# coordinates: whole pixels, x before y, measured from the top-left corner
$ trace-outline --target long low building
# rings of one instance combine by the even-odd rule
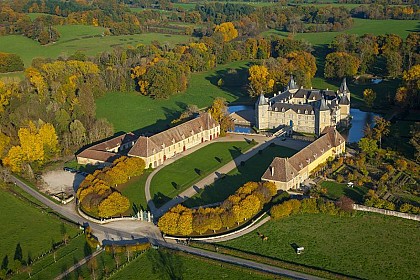
[[[323,135],[306,147],[301,150],[290,158],[285,158],[275,157],[261,178],[264,181],[270,181],[275,183],[278,190],[283,190],[298,189],[301,183],[309,177],[314,169],[319,165],[326,162],[328,158],[332,157],[334,158],[345,152],[345,140],[337,130],[333,126],[325,129]]]
[[[105,165],[110,164],[114,160],[123,154],[134,157],[142,158],[146,162],[146,167],[150,167],[154,168],[162,164],[165,160],[206,141],[210,141],[220,136],[220,125],[207,113],[203,113],[196,118],[164,131],[149,137],[142,136],[138,137],[131,133],[128,133],[103,142],[88,148],[76,155],[79,164]]]

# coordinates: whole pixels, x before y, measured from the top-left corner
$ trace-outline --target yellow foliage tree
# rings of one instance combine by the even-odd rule
[[[21,147],[22,146],[12,146],[7,155],[3,160],[3,162],[5,165],[10,167],[13,172],[20,172],[22,168],[22,165],[25,159],[25,155]]]
[[[254,65],[249,68],[249,92],[251,96],[257,96],[272,91],[274,84],[274,80],[269,78],[269,73],[267,67],[266,67],[262,65],[261,66],[257,65]]]
[[[35,88],[37,92],[40,97],[40,99],[44,99],[47,89],[47,85],[41,73],[36,69],[32,67],[28,67],[25,71],[26,76],[30,82]]]
[[[111,217],[125,212],[129,209],[130,205],[130,203],[129,199],[123,196],[118,192],[113,192],[105,199],[100,203],[98,209],[98,213],[100,217]]]
[[[19,129],[18,134],[21,148],[25,156],[25,161],[32,162],[36,161],[43,162],[44,160],[44,149],[43,142],[38,133],[37,134],[37,129],[34,123],[30,121],[27,127]]]
[[[215,33],[217,33],[221,34],[222,37],[224,42],[227,42],[232,40],[238,36],[238,32],[234,26],[232,22],[226,22],[215,26]]]
[[[172,212],[170,211],[166,213],[159,219],[158,224],[158,226],[161,231],[166,234],[174,235],[177,234],[178,230],[178,221],[180,217],[179,213]]]
[[[57,154],[59,150],[58,142],[58,138],[55,129],[53,125],[49,123],[46,123],[41,125],[39,129],[38,136],[41,140],[43,143],[44,148],[44,152],[45,154],[48,158]]]

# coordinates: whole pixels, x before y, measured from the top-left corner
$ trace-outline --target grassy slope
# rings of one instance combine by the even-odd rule
[[[221,142],[211,144],[191,154],[184,157],[165,167],[154,176],[151,183],[151,193],[155,202],[157,205],[162,204],[177,195],[189,187],[200,179],[205,177],[213,171],[227,163],[243,153],[240,151],[245,151],[253,145],[244,142]],[[197,168],[201,171],[200,176],[196,171]],[[174,186],[174,183],[178,185],[177,190]]]
[[[195,196],[187,200],[184,204],[189,207],[193,207],[222,201],[234,192],[243,184],[249,181],[260,181],[261,177],[274,157],[280,156],[281,157],[290,157],[298,151],[280,146],[276,146],[274,147],[268,147],[264,150],[262,155],[258,154],[246,161],[245,166],[239,166],[228,173],[226,177],[218,180],[213,184],[200,192]]]
[[[25,67],[28,67],[34,57],[43,57],[56,58],[61,55],[66,56],[70,55],[79,50],[84,52],[89,55],[95,55],[100,52],[112,49],[113,47],[130,45],[135,46],[139,44],[148,44],[155,39],[161,43],[169,42],[170,43],[178,43],[187,41],[192,37],[184,35],[175,35],[151,33],[130,35],[112,36],[101,37],[101,35],[105,29],[101,27],[88,26],[82,25],[65,25],[56,27],[61,36],[57,43],[42,46],[37,42],[21,35],[0,36],[0,51],[5,52],[15,53],[21,56],[25,64]]]
[[[21,245],[24,259],[26,260],[29,253],[33,258],[51,249],[52,243],[58,242],[62,239],[61,228],[63,223],[59,219],[47,214],[45,210],[42,211],[30,205],[3,189],[0,189],[0,219],[3,225],[0,228],[0,235],[2,238],[0,249],[0,257],[3,258],[7,253],[10,264],[13,260],[15,249],[18,242]],[[78,232],[76,228],[66,224],[65,227],[67,232],[70,236],[74,236]]]
[[[256,273],[252,270],[243,269],[238,267],[225,264],[197,257],[184,254],[176,254],[177,265],[172,264],[168,264],[166,269],[160,269],[160,271],[169,271],[169,268],[173,268],[173,271],[181,271],[182,279],[187,280],[191,279],[192,280],[201,279],[205,280],[220,279],[240,280],[245,279],[271,279],[273,278]],[[111,279],[144,279],[155,280],[163,279],[163,277],[170,279],[170,275],[158,274],[153,271],[153,261],[151,257],[152,254],[157,254],[153,251],[148,251],[126,267],[111,277]]]
[[[155,100],[137,93],[108,93],[103,97],[96,101],[97,108],[96,112],[98,118],[107,118],[114,126],[115,132],[122,131],[132,131],[140,128],[142,132],[166,129],[172,119],[179,117],[180,113],[190,104],[194,104],[201,108],[206,107],[211,105],[215,97],[219,96],[225,98],[229,102],[246,99],[247,97],[246,89],[242,88],[243,84],[221,89],[217,85],[217,80],[225,74],[229,68],[236,69],[240,73],[247,70],[248,61],[242,61],[220,66],[211,71],[192,74],[189,87],[185,93],[177,94],[166,100]]]
[[[420,260],[420,236],[418,232],[418,222],[376,214],[358,213],[356,217],[339,217],[320,214],[314,214],[298,215],[267,223],[257,230],[270,238],[264,243],[254,231],[240,238],[224,243],[224,245],[249,252],[332,271],[366,279],[420,279],[420,270],[415,268]],[[294,243],[305,248],[303,255],[296,255],[291,245]]]

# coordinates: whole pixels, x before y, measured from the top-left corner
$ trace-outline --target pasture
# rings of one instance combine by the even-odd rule
[[[60,56],[64,57],[69,56],[77,51],[81,51],[92,56],[104,51],[110,50],[115,47],[122,46],[135,46],[141,44],[149,44],[153,41],[158,41],[161,43],[168,43],[175,44],[189,41],[192,37],[185,35],[177,35],[154,33],[149,33],[129,35],[109,36],[101,36],[106,28],[82,25],[64,25],[55,27],[60,34],[60,39],[55,43],[43,46],[37,42],[22,35],[9,35],[0,37],[0,52],[5,52],[18,54],[22,59],[26,67],[30,66],[33,58],[38,57],[52,58],[54,59]]]
[[[273,220],[258,228],[258,232],[269,237],[268,241],[262,241],[255,231],[236,239],[220,244],[223,246],[284,261],[364,279],[420,279],[420,270],[416,269],[420,260],[420,236],[418,232],[418,222],[399,218],[370,213],[359,212],[353,217],[342,217],[323,214],[300,214],[277,220]],[[305,252],[298,256],[293,249],[295,245],[305,247]]]
[[[201,279],[205,280],[216,279],[222,279],[241,280],[247,278],[258,280],[261,279],[272,279],[272,277],[252,270],[191,255],[183,253],[170,251],[168,250],[160,249],[158,250],[150,250],[133,261],[110,278],[111,279],[148,279],[152,280],[167,279],[179,279],[192,280]]]
[[[412,20],[374,20],[353,18],[354,22],[353,27],[347,30],[336,32],[301,33],[295,34],[294,39],[301,39],[309,42],[313,45],[327,45],[332,42],[332,41],[336,35],[344,33],[361,35],[367,33],[371,33],[375,35],[386,34],[396,34],[404,38],[411,32],[418,32],[420,29],[420,21]],[[287,32],[274,30],[270,30],[260,34],[264,36],[278,35],[286,37],[291,33]]]
[[[205,177],[218,168],[226,164],[233,159],[237,157],[250,148],[253,144],[243,141],[241,142],[218,142],[210,144],[200,149],[189,155],[183,157],[163,168],[154,176],[151,182],[151,194],[156,205],[158,207],[162,205],[186,189],[190,187],[196,182]]]
[[[37,208],[31,205],[29,201],[25,198],[27,196],[20,196],[20,189],[12,189],[13,193],[5,189],[0,189],[0,219],[4,225],[0,229],[0,235],[2,238],[0,249],[0,257],[3,259],[7,254],[10,265],[13,261],[14,255],[17,244],[21,245],[23,259],[25,262],[29,258],[33,259],[46,252],[52,248],[52,244],[60,242],[62,240],[64,233],[71,237],[75,236],[78,230],[76,227],[63,222],[56,216],[44,208]],[[48,231],[48,238],[44,235]]]
[[[174,95],[168,99],[161,99],[155,100],[151,98],[135,92],[126,93],[116,92],[107,93],[102,97],[96,100],[96,116],[100,118],[105,118],[113,124],[115,132],[124,131],[155,132],[167,129],[171,121],[176,118],[186,109],[187,105],[194,104],[201,108],[205,108],[211,105],[216,97],[224,97],[228,102],[249,100],[248,94],[244,85],[247,78],[246,73],[249,65],[249,61],[239,61],[224,65],[221,65],[210,71],[191,74],[190,84],[188,88],[185,92]],[[217,86],[217,82],[220,77],[225,79],[227,85],[221,88]],[[228,73],[231,68],[238,73],[234,75]]]

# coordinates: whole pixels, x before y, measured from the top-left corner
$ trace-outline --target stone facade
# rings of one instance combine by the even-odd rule
[[[309,145],[301,150],[290,158],[282,158],[276,157],[272,162],[263,175],[261,180],[274,182],[279,190],[299,189],[301,183],[309,177],[314,169],[319,165],[327,161],[327,159],[331,157],[335,158],[345,152],[345,139],[337,131],[333,126],[325,129],[323,135]]]
[[[146,167],[150,167],[154,168],[162,164],[165,160],[174,156],[203,142],[212,140],[220,136],[220,126],[207,112],[200,115],[196,118],[174,127],[149,137],[142,136],[138,137],[131,133],[125,134],[100,143],[84,150],[76,156],[79,164],[87,164],[104,166],[110,164],[117,158],[124,154],[130,156],[142,158],[146,162]]]
[[[206,141],[210,141],[220,136],[220,126],[207,112],[194,119],[150,137],[140,137],[128,153],[128,155],[142,158],[146,163],[146,167],[150,167],[154,168],[162,164],[166,160],[186,150]]]
[[[329,90],[308,89],[298,88],[292,76],[287,89],[287,90],[270,98],[266,98],[262,94],[255,105],[255,118],[257,128],[261,130],[276,129],[283,126],[291,126],[292,130],[298,132],[313,133],[319,136],[326,127],[342,125],[347,126],[349,122],[350,112],[350,95],[345,78],[337,92]]]

